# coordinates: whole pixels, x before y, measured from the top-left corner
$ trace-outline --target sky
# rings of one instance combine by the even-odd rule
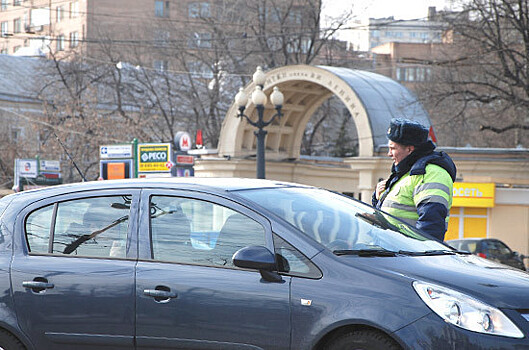
[[[359,17],[368,17],[379,18],[393,16],[397,19],[411,19],[426,18],[429,6],[436,6],[437,10],[442,10],[446,7],[450,7],[451,0],[323,0],[324,14],[338,15],[346,9],[353,9],[355,15]]]
[[[452,3],[458,0],[323,0],[323,15],[322,15],[324,27],[330,27],[327,20],[330,17],[335,18],[339,17],[348,11],[352,11],[353,15],[353,20],[372,18],[381,18],[393,16],[396,20],[423,19],[427,19],[428,9],[431,6],[435,6],[438,12],[445,9],[457,9]],[[351,23],[334,34],[336,38],[347,41],[350,37],[350,33],[346,28],[350,28],[356,25]]]

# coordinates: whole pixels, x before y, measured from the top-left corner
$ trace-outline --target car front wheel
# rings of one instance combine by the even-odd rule
[[[401,347],[392,339],[380,332],[373,330],[355,330],[337,336],[331,339],[323,348],[323,350],[378,350],[382,349],[387,350],[401,350]]]

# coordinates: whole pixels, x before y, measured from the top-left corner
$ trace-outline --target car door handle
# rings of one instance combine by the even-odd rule
[[[178,293],[165,290],[154,289],[145,289],[144,291],[144,295],[150,296],[155,298],[158,299],[158,298],[162,299],[177,298],[177,294]]]
[[[40,292],[46,289],[50,289],[54,288],[54,284],[52,283],[41,281],[24,281],[22,284],[24,288],[32,289],[36,292]]]

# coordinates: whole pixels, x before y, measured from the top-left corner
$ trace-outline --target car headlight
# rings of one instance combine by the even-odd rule
[[[513,322],[498,309],[484,303],[464,294],[448,288],[425,282],[415,281],[412,285],[420,297],[427,305],[427,306],[444,320],[459,327],[472,331],[488,334],[517,338],[523,338],[524,334],[520,330]]]

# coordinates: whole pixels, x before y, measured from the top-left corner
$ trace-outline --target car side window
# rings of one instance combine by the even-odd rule
[[[277,260],[279,272],[294,276],[310,278],[322,278],[322,272],[305,256],[282,238],[274,234],[273,236],[275,251],[275,255]]]
[[[512,254],[512,252],[503,242],[497,241],[490,241],[488,242],[489,250],[494,255],[499,256]]]
[[[54,205],[47,206],[31,213],[26,220],[26,236],[30,252],[37,253],[47,253],[96,257],[125,257],[125,252],[130,210],[130,196],[110,196],[108,197],[99,197],[87,198],[56,203],[56,212],[55,221],[53,221]],[[49,243],[52,239],[51,250]]]
[[[150,224],[152,247],[152,256],[154,260],[190,264],[212,266],[233,267],[232,256],[237,250],[250,245],[265,245],[265,231],[263,226],[249,217],[226,207],[206,201],[187,198],[167,196],[152,196],[150,204]]]
[[[49,205],[31,213],[27,218],[25,227],[26,229],[26,235],[29,251],[39,253],[47,253],[49,249],[49,243],[53,211],[54,205]]]

